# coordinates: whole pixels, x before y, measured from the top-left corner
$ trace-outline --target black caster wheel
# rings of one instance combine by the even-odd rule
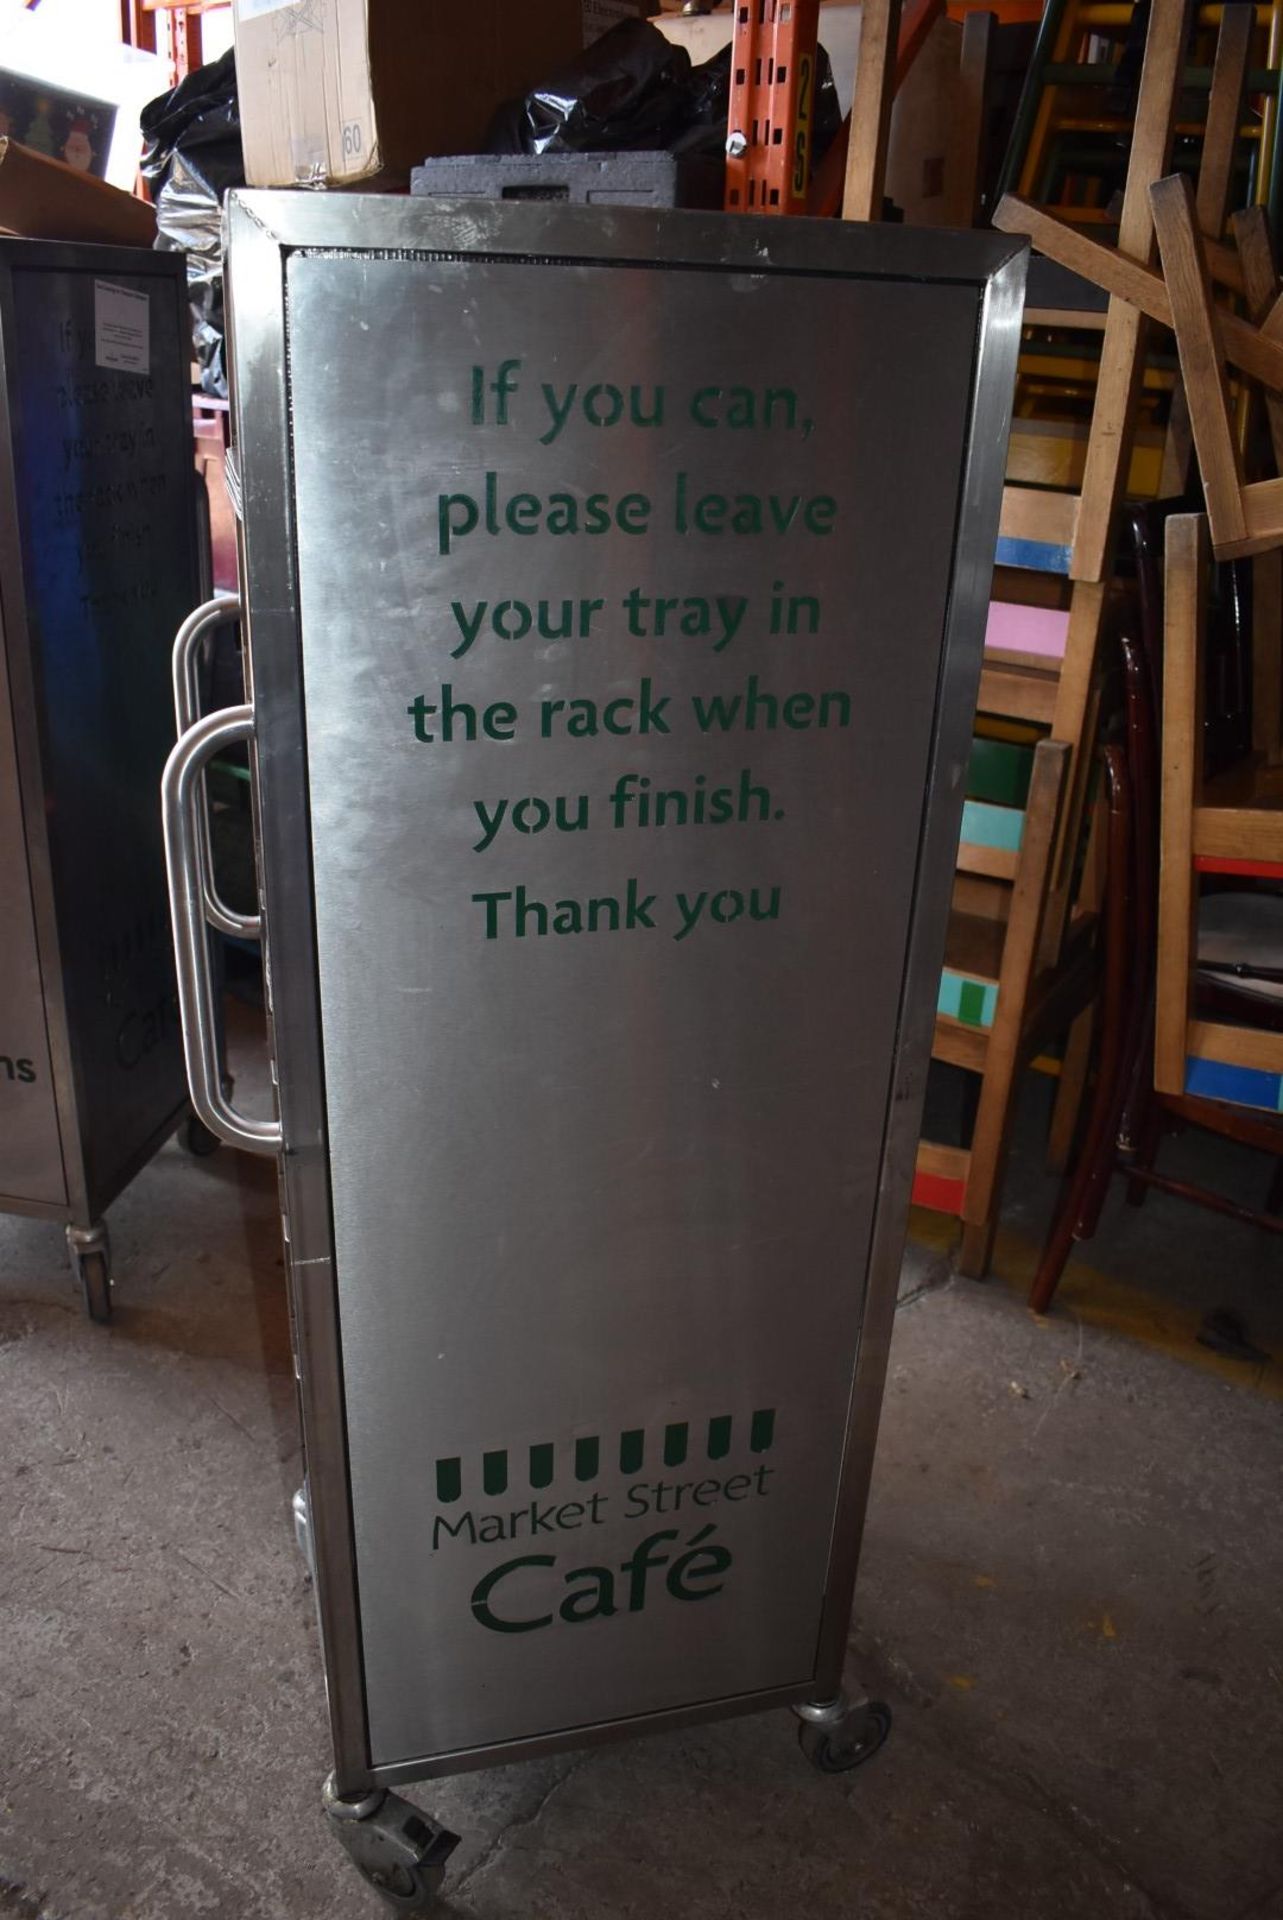
[[[181,1136],[184,1149],[193,1157],[208,1157],[218,1150],[222,1143],[219,1137],[193,1114],[184,1124]]]
[[[112,1318],[111,1277],[106,1256],[99,1250],[80,1255],[78,1266],[86,1309],[90,1319],[97,1324],[108,1325]]]
[[[444,1870],[407,1867],[401,1864],[392,1864],[385,1868],[369,1867],[357,1861],[357,1870],[365,1882],[375,1890],[392,1911],[410,1916],[431,1915],[440,1911],[437,1898],[444,1878]]]
[[[112,1318],[111,1265],[110,1247],[106,1228],[102,1221],[87,1229],[70,1226],[66,1228],[66,1245],[73,1273],[82,1289],[86,1310],[90,1319],[100,1325],[109,1324]]]
[[[842,1773],[860,1766],[874,1755],[886,1741],[892,1722],[891,1710],[882,1702],[867,1702],[855,1709],[844,1719],[831,1727],[803,1722],[798,1730],[799,1745],[813,1765],[822,1773]]]
[[[322,1801],[335,1833],[362,1877],[394,1913],[424,1917],[439,1911],[437,1901],[449,1857],[458,1844],[458,1837],[435,1823],[396,1794],[377,1791],[355,1799],[338,1798],[327,1781]]]

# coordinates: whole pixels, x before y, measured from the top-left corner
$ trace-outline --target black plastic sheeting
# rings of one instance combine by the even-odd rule
[[[148,103],[140,118],[145,143],[141,169],[152,190],[158,221],[157,248],[185,252],[193,323],[193,341],[204,393],[225,399],[228,393],[225,361],[221,206],[228,189],[245,184],[234,58],[231,49],[218,60],[189,74],[174,90]]]
[[[697,68],[684,48],[673,44],[651,24],[639,19],[620,23],[531,91],[500,109],[489,130],[485,149],[492,153],[608,152],[662,149],[674,153],[724,153],[730,88],[731,47]],[[820,48],[812,140],[817,163],[841,128],[842,116],[827,54]]]

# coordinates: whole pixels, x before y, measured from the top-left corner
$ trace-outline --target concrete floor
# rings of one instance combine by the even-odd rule
[[[1260,1345],[1283,1356],[1283,1266],[1278,1243],[1156,1195],[1139,1214],[1112,1200],[1102,1234],[1070,1272],[1055,1314],[1037,1323],[1021,1302],[1050,1190],[1030,1151],[1017,1169],[996,1279],[980,1285],[952,1276],[949,1223],[920,1215],[906,1265],[858,1597],[849,1677],[891,1701],[897,1720],[887,1748],[860,1773],[825,1779],[804,1764],[783,1713],[448,1782],[415,1795],[463,1835],[442,1913],[472,1920],[769,1920],[793,1912],[874,1920],[1160,1916],[1165,1920],[1283,1920],[1283,1368],[1217,1359],[1194,1339],[1208,1306],[1234,1306]],[[226,1153],[198,1163],[169,1146],[112,1210],[119,1316],[110,1333],[87,1324],[67,1276],[56,1228],[0,1218],[0,1915],[44,1920],[372,1920],[381,1910],[326,1834],[316,1795],[328,1756],[310,1593],[292,1539],[287,1503],[300,1477],[272,1168]],[[1221,1150],[1222,1173],[1261,1198],[1259,1168]]]

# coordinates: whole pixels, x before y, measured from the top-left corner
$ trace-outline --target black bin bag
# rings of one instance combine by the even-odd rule
[[[145,148],[141,167],[157,205],[157,248],[185,251],[193,325],[193,341],[204,393],[226,399],[228,391],[225,366],[221,205],[228,190],[245,184],[233,50],[190,74],[172,91],[150,102],[140,116]]]
[[[520,99],[504,105],[494,117],[485,145],[491,154],[662,150],[679,154],[723,154],[727,130],[731,59],[730,45],[701,66],[693,66],[685,49],[672,43],[649,22],[639,19],[621,22]],[[817,163],[840,128],[842,118],[827,54],[819,49],[812,141]]]

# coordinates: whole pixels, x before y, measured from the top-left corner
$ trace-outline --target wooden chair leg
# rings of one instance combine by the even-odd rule
[[[1244,474],[1232,427],[1227,386],[1208,271],[1195,216],[1193,189],[1186,175],[1172,175],[1150,188],[1151,207],[1173,315],[1181,373],[1214,544],[1218,551],[1243,550],[1248,534],[1243,497]]]
[[[1240,138],[1241,102],[1255,25],[1254,8],[1246,3],[1223,7],[1198,174],[1195,212],[1199,229],[1209,241],[1219,241],[1224,229],[1231,187],[1233,164]],[[1178,497],[1186,493],[1192,449],[1189,416],[1182,385],[1178,381],[1172,394],[1159,490],[1160,498]]]
[[[1121,749],[1110,746],[1103,751],[1109,782],[1111,872],[1115,878],[1107,899],[1104,936],[1101,1057],[1097,1074],[1106,1092],[1099,1137],[1087,1139],[1083,1157],[1090,1165],[1080,1190],[1073,1234],[1077,1241],[1094,1237],[1116,1165],[1118,1141],[1135,1082],[1137,1053],[1144,1045],[1146,1030],[1141,1004],[1150,994],[1138,953],[1139,930],[1143,917],[1132,870],[1134,799],[1129,770]]]
[[[1037,746],[1026,808],[1023,843],[1010,906],[998,984],[997,1008],[987,1047],[962,1212],[964,1232],[962,1271],[978,1278],[986,1269],[992,1248],[1020,1068],[1024,1020],[1048,898],[1052,855],[1069,762],[1068,745],[1046,741]]]
[[[1278,302],[1279,287],[1267,212],[1262,205],[1236,212],[1232,217],[1231,229],[1242,269],[1244,288],[1250,315],[1265,337],[1276,341],[1283,338],[1283,306]],[[1283,475],[1283,396],[1266,389],[1263,396],[1276,473]]]
[[[1046,1166],[1048,1173],[1062,1175],[1069,1161],[1083,1106],[1091,1058],[1094,1006],[1089,1004],[1076,1018],[1070,1027],[1065,1043],[1049,1133]]]
[[[1119,747],[1104,750],[1110,785],[1109,841],[1110,871],[1106,915],[1104,964],[1105,982],[1100,1021],[1100,1052],[1095,1091],[1078,1164],[1052,1223],[1030,1291],[1029,1306],[1042,1314],[1050,1305],[1075,1241],[1094,1233],[1100,1202],[1114,1164],[1118,1127],[1128,1088],[1128,1062],[1125,1057],[1129,1009],[1127,969],[1130,940],[1130,843],[1132,826],[1125,760]]]
[[[1151,1097],[1135,1126],[1135,1143],[1133,1151],[1127,1156],[1126,1165],[1144,1174],[1152,1171],[1162,1137],[1163,1115],[1160,1103]],[[1150,1189],[1148,1183],[1138,1178],[1128,1178],[1125,1196],[1127,1205],[1138,1208],[1143,1205]]]
[[[996,1215],[981,1223],[963,1222],[962,1235],[957,1261],[957,1269],[964,1277],[983,1279],[990,1270],[997,1226]]]
[[[1193,812],[1202,784],[1202,647],[1207,608],[1208,549],[1206,523],[1202,516],[1173,515],[1166,527],[1160,849],[1154,1068],[1154,1085],[1160,1092],[1180,1096],[1185,1086],[1187,1037],[1197,940],[1197,899],[1193,869]]]
[[[1111,298],[1102,345],[1071,568],[1073,579],[1102,582],[1108,574],[1116,507],[1125,485],[1135,410],[1140,388],[1146,326],[1139,311]],[[1154,228],[1145,189],[1164,174],[1169,163],[1193,0],[1157,0],[1151,5],[1131,139],[1117,249],[1134,261],[1150,261]]]
[[[852,107],[842,214],[845,220],[876,221],[882,216],[887,153],[901,7],[901,0],[864,0],[859,36],[859,54]]]

